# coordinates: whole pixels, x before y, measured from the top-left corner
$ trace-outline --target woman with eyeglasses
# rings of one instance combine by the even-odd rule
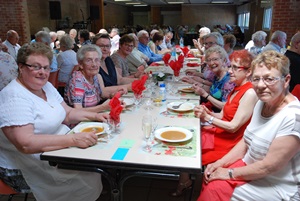
[[[77,133],[70,135],[64,135],[69,130],[65,125],[89,120],[94,121],[106,121],[109,114],[104,114],[86,111],[69,107],[63,100],[59,93],[48,80],[50,73],[50,65],[53,55],[51,48],[43,43],[36,42],[29,45],[22,46],[18,52],[17,60],[19,71],[18,77],[5,87],[0,93],[0,100],[1,104],[0,111],[0,176],[2,180],[13,188],[17,187],[21,184],[28,184],[36,200],[54,200],[58,201],[73,200],[97,200],[102,190],[101,174],[96,173],[66,170],[62,170],[49,165],[48,162],[39,160],[41,152],[56,150],[71,147],[86,148],[97,144],[97,137],[94,132],[81,133]]]
[[[110,109],[109,103],[108,99],[113,95],[113,91],[108,91],[106,87],[104,87],[101,75],[97,72],[99,72],[100,63],[102,55],[100,48],[95,45],[85,45],[80,48],[77,53],[77,59],[79,66],[79,70],[73,72],[65,89],[64,99],[67,104],[75,108],[85,108],[85,110],[99,112]],[[119,89],[125,93],[122,88]],[[118,92],[116,90],[114,93]]]
[[[142,65],[137,68],[137,71],[131,74],[129,70],[129,64],[128,66],[127,56],[130,55],[134,47],[134,39],[132,36],[125,34],[120,38],[119,45],[119,49],[111,55],[111,59],[112,59],[119,73],[120,74],[124,77],[136,78],[140,78],[144,73],[145,66]]]
[[[117,87],[118,88],[122,87],[125,90],[131,90],[131,83],[136,79],[134,78],[123,77],[117,70],[114,63],[111,58],[110,55],[110,49],[111,45],[110,38],[108,34],[96,34],[94,38],[93,39],[92,44],[94,44],[99,47],[100,47],[102,54],[101,62],[100,64],[99,73],[101,76],[105,87],[108,87],[113,90]]]
[[[208,165],[204,173],[204,182],[200,196],[197,201],[212,200],[244,200],[252,201],[263,200],[300,200],[299,190],[300,168],[300,104],[297,98],[292,95],[289,91],[289,84],[291,77],[289,73],[289,67],[290,63],[287,57],[275,51],[267,51],[258,55],[251,65],[252,70],[251,81],[254,89],[259,99],[255,106],[251,120],[244,133],[243,139],[225,156],[213,163]]]
[[[222,47],[218,46],[214,46],[209,48],[209,49],[205,51],[205,61],[209,69],[214,75],[213,80],[208,92],[203,88],[203,84],[196,83],[193,86],[195,93],[200,95],[205,103],[206,101],[206,106],[212,110],[218,112],[222,109],[224,105],[227,100],[228,95],[233,89],[235,84],[230,81],[230,75],[227,68],[227,63],[228,57],[226,51]]]
[[[202,126],[201,131],[202,165],[207,165],[221,158],[231,150],[242,138],[244,131],[250,120],[254,106],[258,99],[249,80],[251,73],[251,63],[253,59],[253,55],[246,50],[240,50],[238,51],[234,51],[230,56],[231,65],[228,70],[230,77],[230,82],[234,83],[235,87],[229,95],[227,100],[221,112],[217,113],[212,112],[203,105],[195,106],[194,112],[196,117],[200,118],[201,122],[209,122],[209,125]],[[180,183],[178,186],[177,191],[173,193],[173,195],[178,194],[179,195],[182,190],[188,188],[192,183],[188,174],[182,172],[180,179]]]

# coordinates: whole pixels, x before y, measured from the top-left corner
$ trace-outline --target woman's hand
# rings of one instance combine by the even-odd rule
[[[220,161],[216,161],[216,162],[210,164],[209,163],[205,169],[204,174],[204,179],[205,183],[208,183],[210,180],[209,179],[212,173],[213,174],[216,170],[217,168],[222,167],[220,163],[218,162]],[[213,177],[211,179],[215,177],[213,175]]]
[[[109,114],[107,113],[97,113],[95,117],[95,120],[102,122],[107,122],[109,118]]]
[[[186,83],[193,84],[195,82],[192,77],[186,76],[181,79],[183,82],[188,82]]]
[[[97,140],[98,138],[96,134],[95,136],[95,132],[89,132],[85,133],[76,133],[72,135],[69,136],[71,136],[74,143],[74,146],[81,148],[86,148],[94,145],[97,144]]]
[[[194,114],[196,117],[201,119],[201,121],[206,121],[205,118],[207,115],[211,114],[211,112],[206,106],[202,105],[199,105],[195,107],[194,110]]]
[[[205,181],[206,183],[216,180],[230,180],[229,174],[228,172],[228,168],[226,168],[218,167],[215,171],[208,175],[206,175]]]
[[[206,93],[207,95],[207,93],[202,87],[197,84],[194,84],[193,87],[194,90],[196,94],[197,94],[201,96],[202,96]]]

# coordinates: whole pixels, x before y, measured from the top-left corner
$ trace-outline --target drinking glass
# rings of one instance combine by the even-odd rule
[[[151,136],[153,123],[153,119],[151,115],[144,115],[142,119],[142,126],[143,134],[146,140],[146,144],[143,148],[143,150],[147,152],[151,152],[152,148],[150,144],[149,140]]]
[[[112,135],[112,134],[117,135],[115,134],[120,134],[120,128],[119,130],[120,125],[120,121],[116,121],[110,118],[108,120],[109,130],[108,128],[109,132],[108,130],[109,134],[108,132],[108,138],[113,138]]]
[[[136,108],[140,103],[142,99],[142,94],[134,94],[134,102]]]

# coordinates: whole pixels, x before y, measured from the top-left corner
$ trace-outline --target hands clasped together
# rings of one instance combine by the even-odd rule
[[[204,172],[204,181],[206,184],[212,181],[217,180],[230,180],[230,178],[228,172],[228,168],[223,168],[220,163],[219,164],[217,160],[216,162],[208,165],[207,166]]]

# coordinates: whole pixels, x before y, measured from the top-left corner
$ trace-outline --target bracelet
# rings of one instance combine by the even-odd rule
[[[228,168],[228,173],[231,180],[234,180],[233,173],[234,169],[230,168],[229,170]]]
[[[206,99],[211,95],[209,94],[204,98]]]
[[[211,116],[208,122],[210,124],[212,124],[215,117]]]

